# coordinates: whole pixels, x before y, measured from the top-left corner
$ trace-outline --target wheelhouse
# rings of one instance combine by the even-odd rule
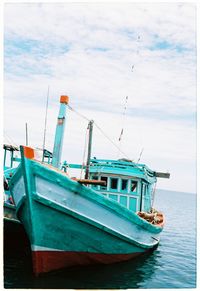
[[[122,160],[117,161],[109,160],[102,160],[92,159],[90,166],[90,179],[93,180],[105,181],[107,185],[89,185],[92,189],[101,193],[106,197],[114,200],[130,210],[134,212],[141,211],[150,211],[152,205],[153,191],[156,178],[153,171],[143,164],[137,164],[130,161]]]

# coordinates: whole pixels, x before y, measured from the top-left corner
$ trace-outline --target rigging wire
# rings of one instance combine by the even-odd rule
[[[110,138],[106,133],[105,135],[105,132],[98,126],[96,122],[94,122],[94,126],[95,124],[96,126],[99,130],[104,136],[105,137],[114,145],[112,146],[115,146],[121,154],[123,154],[127,159],[132,160],[126,155],[127,154],[123,152],[120,148],[120,147],[115,144]]]
[[[11,144],[17,147],[18,147],[18,144],[14,142],[12,138],[7,135],[9,134],[5,133],[5,129],[4,131],[4,138]]]
[[[98,124],[94,121],[94,124],[99,131],[103,134],[105,138],[107,138],[113,145],[114,146],[118,149],[118,151],[122,154],[127,158],[130,160],[131,160],[120,148],[120,147],[116,145],[106,133],[102,130]],[[72,111],[79,115],[81,117],[89,122],[91,120],[87,118],[87,117],[80,113],[76,110],[70,106],[68,104],[68,108]]]
[[[76,113],[78,115],[84,119],[89,122],[91,120],[89,119],[85,116],[73,108],[69,105],[68,104],[68,108],[72,111]]]

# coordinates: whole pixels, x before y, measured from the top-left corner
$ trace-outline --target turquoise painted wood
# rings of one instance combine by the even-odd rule
[[[30,241],[32,251],[33,269],[36,275],[64,267],[79,264],[110,263],[127,260],[154,248],[158,245],[164,224],[153,224],[140,217],[138,211],[150,212],[152,207],[153,186],[156,182],[156,173],[143,164],[138,164],[125,160],[103,160],[91,159],[89,167],[89,179],[96,180],[102,180],[106,182],[104,186],[96,185],[84,185],[68,176],[67,169],[72,168],[80,169],[82,165],[60,163],[62,148],[66,112],[67,96],[61,96],[60,103],[60,108],[55,136],[52,165],[45,164],[37,160],[37,155],[31,147],[20,146],[21,162],[10,182],[10,190],[15,203],[17,216],[24,226]]]
[[[53,156],[52,163],[53,166],[58,168],[59,166],[60,168],[61,157],[63,142],[64,133],[65,125],[66,107],[66,106],[68,103],[68,97],[66,96],[61,96],[60,101],[60,107],[58,119],[57,124],[55,137],[54,142]]]
[[[11,169],[15,169],[18,165],[20,161],[20,158],[16,156],[16,152],[17,153],[19,152],[19,148],[11,145],[6,145],[5,143],[3,147],[4,149],[4,162],[3,166],[4,172],[8,178],[8,174],[5,173],[11,173],[9,172]],[[6,171],[9,170],[8,172]]]
[[[4,174],[4,203],[11,204],[12,204],[12,199],[10,195],[9,186],[9,182],[20,162],[20,158],[16,156],[19,151],[19,148],[15,146],[5,144],[3,145],[4,153],[4,162],[3,166]]]
[[[13,176],[16,170],[19,166],[21,161],[20,152],[18,147],[11,145],[5,144],[3,145],[4,153],[4,162],[3,166],[4,174],[4,201],[12,204],[12,201],[9,188],[9,185],[11,177]],[[44,149],[43,152],[44,159],[44,163],[51,164],[52,162],[52,153],[46,149]],[[36,151],[40,152],[43,151],[39,149]]]
[[[106,197],[114,200],[130,210],[135,212],[139,211],[143,211],[147,212],[151,211],[152,206],[153,192],[155,184],[158,181],[155,175],[155,171],[150,170],[145,164],[138,164],[131,161],[121,160],[107,160],[91,159],[90,168],[90,179],[98,180],[102,180],[106,181],[106,186],[94,185],[91,186],[92,189],[102,194]],[[68,167],[75,168],[80,168],[81,165],[72,164]],[[66,167],[66,161],[65,164]]]
[[[57,169],[34,160],[34,158],[26,158],[24,152],[24,147],[21,147],[21,153],[22,159],[21,166],[12,178],[11,185],[11,190],[17,209],[17,216],[23,223],[30,240],[33,254],[33,260],[34,270],[36,274],[49,271],[53,269],[75,264],[94,263],[98,262],[101,257],[101,263],[113,262],[125,259],[144,252],[155,247],[158,243],[162,228],[149,223],[116,201],[107,198],[99,192],[93,190],[71,179],[63,172]],[[62,260],[58,258],[58,253],[63,252]],[[64,256],[68,256],[65,262],[62,261]]]

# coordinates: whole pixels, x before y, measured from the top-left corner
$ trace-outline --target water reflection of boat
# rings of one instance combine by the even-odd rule
[[[5,266],[6,277],[11,278],[6,283],[5,288],[11,288],[11,282],[13,282],[13,288],[19,288],[60,289],[125,289],[142,288],[147,287],[146,282],[150,281],[155,276],[155,272],[159,263],[159,259],[157,255],[157,250],[148,252],[134,259],[127,261],[106,265],[101,264],[89,266],[76,266],[67,268],[53,272],[44,274],[43,276],[35,277],[32,276],[31,261],[31,254],[27,244],[28,242],[27,237],[23,241],[21,240],[16,252],[11,245],[6,253],[6,257],[4,262]],[[13,241],[19,241],[17,235],[13,236]],[[14,279],[13,274],[15,274]]]
[[[163,227],[164,216],[152,209],[152,203],[153,187],[158,177],[169,178],[169,174],[152,171],[145,165],[126,160],[105,160],[91,159],[91,137],[93,121],[89,123],[90,131],[90,140],[88,150],[88,161],[85,167],[85,179],[70,178],[66,172],[61,170],[63,168],[60,164],[65,121],[66,107],[68,100],[68,96],[61,96],[59,113],[56,131],[53,154],[51,165],[38,161],[36,151],[30,147],[20,146],[21,158],[21,163],[12,178],[10,185],[11,191],[16,207],[17,216],[23,224],[31,244],[33,263],[33,270],[36,275],[69,266],[101,263],[105,264],[128,260],[155,248],[158,244]],[[151,222],[140,214],[147,213],[152,217]],[[82,168],[82,165],[66,165],[71,168]]]
[[[41,288],[43,285],[46,288],[50,288],[79,289],[104,289],[108,290],[113,289],[125,289],[148,288],[147,284],[145,283],[151,281],[151,278],[154,278],[156,270],[159,264],[158,249],[154,250],[150,250],[142,255],[130,260],[107,265],[97,264],[99,265],[86,266],[82,267],[80,266],[76,266],[60,270],[49,274],[47,273],[43,276],[35,278],[34,285],[35,288]]]

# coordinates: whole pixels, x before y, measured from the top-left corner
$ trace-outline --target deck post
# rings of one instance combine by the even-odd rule
[[[11,157],[10,166],[12,169],[13,165],[13,159],[14,153],[12,149],[11,153]]]
[[[7,151],[8,150],[4,149],[4,168],[6,165],[6,159]]]
[[[141,183],[141,189],[140,202],[140,211],[142,211],[142,205],[143,199],[143,195],[146,189],[147,188],[143,188],[147,186],[142,182]]]
[[[60,108],[58,117],[57,122],[56,132],[54,141],[54,145],[52,161],[52,165],[57,168],[59,168],[61,159],[62,150],[64,134],[65,123],[66,109],[66,105],[67,105],[69,101],[69,97],[67,96],[61,96],[60,99]]]
[[[88,179],[89,178],[89,174],[90,162],[91,156],[92,140],[93,125],[94,121],[92,120],[88,122],[90,123],[88,125],[89,131],[89,137],[88,150],[87,161],[86,166],[85,179]]]

